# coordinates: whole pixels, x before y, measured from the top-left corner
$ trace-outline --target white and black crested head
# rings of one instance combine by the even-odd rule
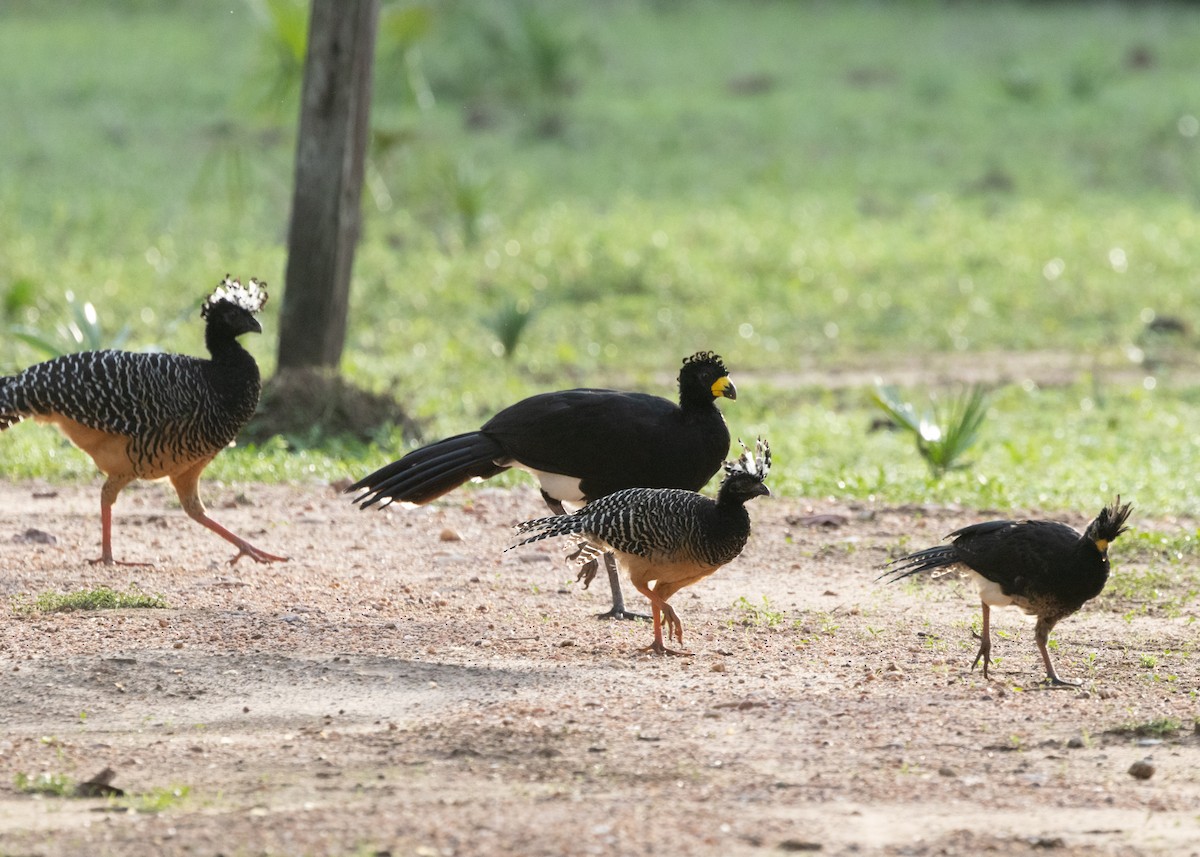
[[[753,453],[739,439],[738,443],[742,448],[742,453],[736,460],[724,462],[724,467],[726,474],[721,484],[718,500],[725,499],[743,503],[757,496],[770,495],[770,491],[764,483],[771,466],[771,454],[768,442],[760,437],[756,442]]]
[[[262,327],[255,316],[261,311],[268,299],[265,282],[250,279],[244,287],[240,281],[227,274],[214,291],[202,304],[201,317],[206,320],[209,329],[233,337],[249,332],[262,333]]]
[[[1085,533],[1085,538],[1093,542],[1101,554],[1106,554],[1108,545],[1122,533],[1128,530],[1126,523],[1132,509],[1132,503],[1121,504],[1119,494],[1110,505],[1109,503],[1089,525]]]
[[[712,352],[698,352],[685,359],[679,375],[680,404],[709,404],[718,398],[736,399],[737,393],[728,371],[721,357]]]

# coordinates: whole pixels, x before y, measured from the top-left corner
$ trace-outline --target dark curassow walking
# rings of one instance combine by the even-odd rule
[[[227,276],[201,306],[201,316],[206,322],[205,337],[211,360],[166,353],[140,353],[110,350],[74,353],[37,364],[13,376],[0,378],[0,431],[26,418],[53,423],[77,446],[88,454],[107,478],[101,490],[102,554],[98,561],[112,565],[111,510],[120,491],[133,480],[169,477],[186,514],[239,548],[231,563],[246,555],[261,563],[286,560],[258,549],[209,518],[197,491],[200,474],[212,459],[233,440],[256,409],[262,384],[255,360],[236,340],[241,334],[263,330],[255,316],[267,300],[265,284],[250,280],[247,286]]]
[[[610,551],[638,590],[651,601],[654,626],[654,643],[645,649],[659,654],[689,654],[665,648],[662,627],[665,621],[668,639],[683,643],[682,624],[667,600],[677,591],[708,576],[741,554],[750,534],[750,518],[744,504],[752,498],[770,493],[764,482],[771,464],[769,445],[760,438],[753,454],[744,447],[740,459],[725,464],[726,474],[715,500],[694,492],[676,489],[626,489],[591,502],[572,514],[547,517],[518,524],[518,533],[523,536],[512,548],[549,538],[571,536],[583,538],[582,556]]]
[[[1102,591],[1110,574],[1108,545],[1127,529],[1125,525],[1132,507],[1117,498],[1090,523],[1083,534],[1066,524],[1043,520],[1000,520],[970,525],[946,536],[953,542],[916,552],[889,563],[883,576],[893,582],[921,572],[958,568],[977,583],[982,605],[981,643],[972,670],[982,661],[985,680],[991,659],[990,607],[1013,605],[1036,617],[1035,640],[1051,686],[1079,684],[1059,677],[1053,666],[1048,648],[1048,635],[1055,625]]]
[[[704,351],[685,359],[679,374],[679,404],[648,394],[587,388],[537,394],[503,409],[476,431],[453,436],[413,451],[349,486],[347,492],[362,492],[354,499],[363,509],[382,501],[420,505],[429,503],[471,479],[487,479],[515,466],[537,477],[545,503],[556,514],[566,514],[564,503],[586,503],[627,488],[672,488],[700,491],[718,470],[729,451],[730,435],[715,400],[736,398],[736,389],[720,356]],[[616,618],[636,617],[625,610],[618,574],[611,555],[604,555],[614,602],[608,616]],[[588,584],[597,570],[597,557],[589,557],[578,576]]]

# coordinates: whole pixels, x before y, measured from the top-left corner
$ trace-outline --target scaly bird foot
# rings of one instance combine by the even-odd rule
[[[651,620],[651,616],[626,610],[622,607],[614,605],[609,611],[595,615],[597,619],[628,620]]]
[[[259,563],[282,562],[290,561],[288,557],[275,555],[266,552],[256,548],[251,545],[247,544],[240,546],[239,552],[228,561],[230,565],[236,564],[243,556],[247,556]]]
[[[973,662],[971,667],[972,673],[982,659],[983,665],[983,676],[986,680],[990,680],[988,669],[991,663],[990,652],[990,645],[988,641],[984,641],[981,645]]]
[[[151,567],[153,563],[145,562],[139,562],[117,561],[110,557],[102,557],[88,560],[89,564],[95,565],[96,564],[113,565],[129,567]]]
[[[694,656],[693,652],[673,650],[656,641],[655,642],[638,650],[640,652],[652,653],[658,655],[681,656]]]
[[[1081,680],[1063,679],[1056,675],[1049,675],[1039,683],[1047,689],[1071,689],[1081,687],[1083,683]]]

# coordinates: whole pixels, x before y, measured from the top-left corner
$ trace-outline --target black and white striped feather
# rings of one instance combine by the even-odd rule
[[[694,562],[699,565],[715,567],[726,564],[741,554],[750,534],[750,517],[743,504],[752,497],[769,493],[763,482],[771,465],[769,447],[760,438],[755,455],[746,450],[739,460],[725,464],[727,473],[715,500],[694,492],[677,489],[626,489],[592,501],[573,514],[544,517],[518,524],[518,535],[525,536],[508,549],[550,538],[572,535],[583,539],[586,546],[578,558],[583,562],[604,550],[633,555],[655,562]]]
[[[92,429],[130,437],[129,453],[135,464],[169,455],[185,458],[204,457],[228,445],[255,411],[262,386],[256,362],[235,339],[240,333],[260,329],[253,316],[266,300],[264,285],[251,280],[249,290],[227,277],[203,305],[202,312],[207,321],[206,340],[213,358],[207,360],[184,355],[106,350],[68,354],[30,367],[13,376],[0,378],[0,431],[23,419],[61,415]]]

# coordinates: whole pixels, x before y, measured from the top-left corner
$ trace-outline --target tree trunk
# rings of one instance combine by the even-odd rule
[[[307,367],[337,367],[344,346],[352,262],[360,229],[360,204],[368,131],[374,49],[380,0],[312,0],[296,158],[295,179],[278,352],[279,370]]]

